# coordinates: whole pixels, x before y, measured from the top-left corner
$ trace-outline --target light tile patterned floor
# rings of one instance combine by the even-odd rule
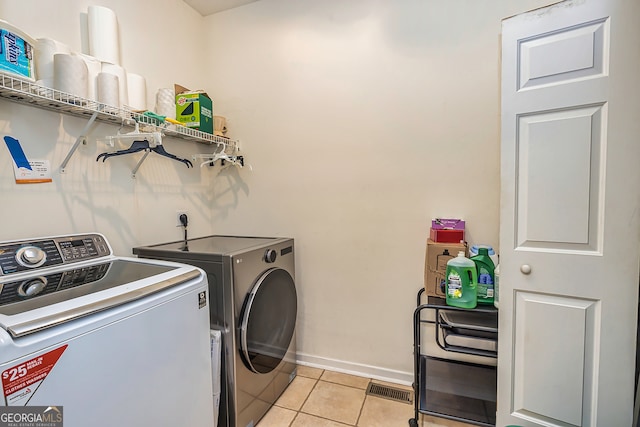
[[[255,427],[343,427],[347,426],[370,427],[407,427],[409,419],[413,417],[413,405],[364,394],[371,379],[302,366],[298,366],[297,376],[270,410]],[[421,416],[421,427],[471,427],[467,424],[433,417]],[[395,384],[383,383],[377,380],[375,382],[411,391],[411,388]]]

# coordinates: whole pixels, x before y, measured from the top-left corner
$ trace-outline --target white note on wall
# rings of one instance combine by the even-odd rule
[[[29,160],[29,165],[31,166],[31,170],[24,167],[18,167],[15,163],[13,164],[14,170],[15,181],[17,184],[52,183],[52,178],[50,164],[49,160]]]

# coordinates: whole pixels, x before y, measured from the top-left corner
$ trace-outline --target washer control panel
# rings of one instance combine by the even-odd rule
[[[84,234],[78,235],[49,238],[38,240],[29,240],[0,243],[0,275],[4,275],[46,267],[98,258],[111,255],[111,250],[104,237],[98,234]]]
[[[95,282],[103,278],[109,270],[111,263],[107,262],[68,270],[61,272],[32,277],[26,279],[5,283],[0,286],[0,306],[23,301],[38,296],[52,293],[76,287],[82,285]]]

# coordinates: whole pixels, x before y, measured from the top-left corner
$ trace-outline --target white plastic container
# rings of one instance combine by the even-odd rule
[[[0,56],[0,73],[18,76],[31,81],[35,81],[35,55],[34,48],[36,45],[36,40],[24,32],[5,21],[0,20],[0,42],[2,45],[2,53]]]
[[[499,277],[500,273],[499,268],[499,264],[495,266],[494,273],[494,306],[499,309]]]

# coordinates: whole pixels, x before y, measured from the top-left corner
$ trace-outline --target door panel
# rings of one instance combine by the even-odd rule
[[[640,67],[637,43],[640,38],[640,2],[621,0],[569,0],[504,20],[502,35],[502,67],[501,224],[500,235],[501,263],[498,369],[498,425],[545,426],[630,426],[632,422],[636,344],[640,247],[640,88],[637,71]]]
[[[600,154],[603,147],[602,118],[606,106],[600,105],[553,111],[538,112],[518,117],[517,160],[516,178],[517,182],[517,247],[539,248],[545,250],[598,251],[599,219],[601,203],[600,179],[603,167]]]
[[[527,292],[516,292],[514,304],[516,316],[515,323],[516,330],[527,332],[517,334],[515,340],[513,390],[514,388],[514,412],[522,417],[535,418],[553,423],[552,425],[583,425],[583,411],[588,419],[594,409],[592,383],[588,380],[594,376],[594,356],[596,349],[595,343],[599,342],[599,330],[595,327],[599,321],[599,303],[596,301]],[[553,349],[565,349],[562,351],[553,351]]]
[[[520,89],[533,87],[604,75],[608,64],[608,19],[602,19],[591,23],[587,23],[545,34],[536,35],[519,41],[520,75]],[[565,54],[571,52],[570,57]]]

